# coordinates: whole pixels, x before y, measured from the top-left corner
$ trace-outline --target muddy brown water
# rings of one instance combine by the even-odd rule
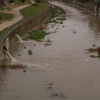
[[[0,100],[100,100],[100,58],[91,58],[90,55],[85,53],[86,49],[91,48],[94,44],[97,45],[93,48],[100,46],[100,18],[91,13],[87,12],[83,10],[79,10],[69,6],[55,2],[52,3],[63,8],[66,12],[66,20],[62,23],[64,24],[56,24],[52,29],[52,25],[49,24],[48,27],[50,29],[46,30],[52,33],[51,34],[46,36],[43,42],[38,42],[30,40],[27,41],[22,43],[19,42],[16,46],[17,47],[15,51],[12,55],[15,58],[26,63],[27,63],[26,72],[23,72],[23,69],[11,69],[9,68],[0,70]],[[49,38],[52,41],[50,45],[45,46],[46,42]],[[33,54],[31,55],[28,54],[28,50],[32,50]],[[94,53],[95,56],[98,53]]]

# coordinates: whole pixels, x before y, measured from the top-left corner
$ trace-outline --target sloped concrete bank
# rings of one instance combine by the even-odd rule
[[[96,6],[93,1],[85,2],[87,3],[80,2],[77,0],[71,0],[68,2],[65,0],[59,2],[62,2],[68,5],[78,8],[85,8],[85,9],[95,13],[95,7],[96,7]],[[100,12],[100,8],[98,8],[98,12],[96,12],[97,13],[99,14]],[[58,1],[59,0],[57,0],[57,1]]]
[[[50,7],[48,3],[48,7],[47,7],[42,11],[39,13],[35,15],[33,15],[20,21],[13,25],[4,33],[0,39],[0,66],[2,64],[4,56],[3,50],[3,46],[6,46],[10,53],[14,51],[14,45],[17,41],[16,34],[18,34],[20,36],[24,35],[26,33],[34,28],[44,21],[48,16],[49,15]]]

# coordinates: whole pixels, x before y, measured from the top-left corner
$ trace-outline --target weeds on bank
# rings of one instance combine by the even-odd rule
[[[66,19],[63,17],[62,18],[62,14],[64,14],[63,10],[60,8],[55,6],[51,8],[50,13],[50,14],[49,18],[45,20],[44,24],[53,23],[61,23],[58,21],[61,21],[62,19],[62,21]],[[52,20],[52,18],[53,18],[53,19]]]
[[[28,50],[28,54],[30,55],[34,54],[32,52],[32,50]]]
[[[4,31],[5,33],[8,28],[6,28],[0,31],[0,38],[3,33],[4,35]]]
[[[40,4],[39,2],[37,6],[29,6],[20,10],[20,12],[23,16],[24,18],[30,16],[34,14],[34,15],[40,12],[45,9],[48,5],[48,3],[46,2],[40,2]]]
[[[34,30],[28,33],[30,34],[29,38],[35,40],[44,38],[45,36],[49,34],[49,33],[46,32],[42,30],[43,31],[36,30]]]
[[[64,13],[62,9],[58,7],[55,6],[51,8],[51,14],[50,12],[51,17],[58,16],[58,15],[62,15]]]
[[[7,68],[7,65],[1,65],[1,68]]]
[[[97,49],[89,48],[88,51],[89,53],[93,53],[97,51]]]
[[[15,15],[8,13],[2,12],[1,18],[5,20],[10,20],[15,17],[13,16]]]
[[[73,32],[74,33],[76,33],[75,29]]]

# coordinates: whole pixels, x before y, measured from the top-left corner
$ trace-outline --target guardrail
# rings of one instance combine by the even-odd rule
[[[4,33],[0,38],[0,43],[1,45],[3,41],[10,35],[13,30],[14,30],[22,24],[28,21],[29,20],[33,19],[33,18],[38,16],[42,14],[44,12],[49,9],[49,5],[48,7],[44,9],[44,10],[39,13],[35,15],[34,14],[31,16],[23,19],[13,25],[12,25],[8,28],[6,32],[4,32]],[[33,26],[33,28],[34,28],[34,27]]]

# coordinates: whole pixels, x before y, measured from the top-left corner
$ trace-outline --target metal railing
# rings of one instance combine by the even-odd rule
[[[0,38],[0,46],[3,42],[3,40],[4,42],[6,38],[11,34],[12,34],[12,30],[13,31],[22,24],[28,21],[29,20],[33,19],[35,17],[39,16],[44,12],[49,9],[49,4],[48,2],[48,6],[43,10],[37,14],[34,15],[34,14],[28,17],[23,19],[12,25],[8,28]]]

